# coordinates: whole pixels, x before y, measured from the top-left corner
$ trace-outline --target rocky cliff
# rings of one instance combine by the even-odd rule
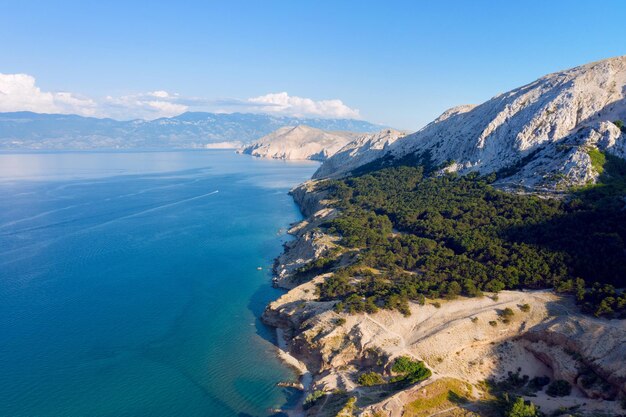
[[[249,145],[243,148],[238,152],[260,157],[293,160],[304,160],[308,159],[321,161],[325,160],[332,155],[357,136],[357,134],[350,132],[331,132],[318,129],[303,125],[299,125],[294,127],[283,127],[263,137]]]
[[[365,141],[349,150],[352,157],[343,157],[340,164],[331,160],[316,173],[317,178],[346,173],[374,160],[387,163],[406,157],[418,157],[427,159],[435,165],[448,171],[488,173],[502,171],[501,186],[526,187],[535,190],[552,190],[569,185],[594,182],[600,173],[593,166],[589,151],[595,149],[626,158],[626,134],[612,122],[626,119],[626,55],[585,65],[545,76],[527,85],[499,95],[480,105],[464,105],[449,110],[419,131],[383,146]]]
[[[362,135],[346,145],[325,161],[319,169],[314,173],[313,178],[321,178],[335,176],[339,176],[349,171],[351,167],[363,165],[368,163],[384,155],[390,145],[400,138],[404,137],[407,133],[391,129],[386,129],[376,133]]]

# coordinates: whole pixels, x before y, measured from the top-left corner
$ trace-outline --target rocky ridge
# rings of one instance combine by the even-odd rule
[[[407,133],[392,129],[387,129],[376,133],[362,135],[346,145],[326,160],[314,174],[313,178],[321,178],[335,176],[341,176],[349,166],[362,165],[371,162],[385,154],[390,145],[406,135]],[[367,148],[367,152],[362,151]]]
[[[424,158],[446,171],[465,173],[475,171],[482,173],[504,172],[499,184],[505,188],[524,188],[537,191],[552,190],[595,182],[600,174],[593,166],[589,151],[595,148],[622,158],[626,158],[626,134],[612,122],[626,119],[626,55],[547,75],[527,85],[499,95],[480,105],[466,105],[452,108],[420,130],[383,146],[366,142],[354,145],[350,150],[350,157],[341,157],[341,161],[330,159],[321,167],[315,177],[340,176],[375,160],[382,163],[411,156]]]

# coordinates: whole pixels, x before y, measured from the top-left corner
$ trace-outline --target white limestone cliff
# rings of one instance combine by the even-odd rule
[[[626,119],[626,55],[588,64],[571,69],[547,75],[527,85],[497,96],[478,106],[465,105],[451,109],[420,130],[384,147],[384,151],[367,143],[356,145],[350,150],[354,157],[342,159],[341,164],[331,158],[316,174],[317,178],[341,175],[374,160],[396,160],[407,156],[428,157],[435,166],[445,167],[447,171],[490,173],[508,169],[507,178],[502,179],[502,185],[528,188],[532,190],[554,190],[563,185],[585,184],[596,180],[598,175],[592,166],[588,151],[593,148],[626,158],[626,134],[611,122]]]
[[[318,129],[303,125],[293,127],[291,126],[281,128],[263,137],[239,150],[240,153],[248,154],[259,157],[292,160],[314,160],[323,161],[332,155],[357,136],[357,134],[350,132],[331,132]]]
[[[390,145],[400,138],[405,136],[405,133],[394,129],[384,129],[379,132],[371,134],[364,134],[346,145],[325,161],[319,169],[314,173],[313,178],[322,178],[332,176],[337,176],[346,172],[352,166],[358,166],[366,164],[383,155],[388,149]]]

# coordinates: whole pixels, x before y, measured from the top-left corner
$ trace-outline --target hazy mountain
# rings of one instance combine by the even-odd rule
[[[334,131],[372,132],[378,130],[382,127],[365,121],[348,119],[313,119],[242,113],[222,114],[190,112],[171,118],[162,118],[150,121],[138,120],[126,121],[57,114],[40,114],[29,112],[14,112],[12,113],[0,113],[0,149],[121,149],[144,148],[198,148],[216,142],[233,142],[248,143],[272,132],[281,127],[305,124],[312,127]]]
[[[626,158],[626,134],[616,121],[626,119],[626,55],[585,65],[545,76],[532,83],[497,96],[479,106],[467,105],[450,109],[419,131],[390,143],[381,154],[380,148],[366,141],[352,148],[349,159],[339,155],[326,161],[315,177],[338,175],[349,172],[366,163],[382,166],[402,160],[428,160],[436,166],[463,173],[474,171],[485,173],[499,171],[504,174],[500,184],[506,186],[521,186],[539,190],[548,190],[575,184],[583,184],[595,181],[599,173],[593,166],[591,152],[597,150]],[[334,159],[342,157],[341,163]]]

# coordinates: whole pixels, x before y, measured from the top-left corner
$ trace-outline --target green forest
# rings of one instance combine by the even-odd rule
[[[498,175],[480,176],[474,173],[463,176],[453,174],[435,175],[426,165],[410,166],[375,167],[342,180],[328,180],[318,183],[318,189],[327,191],[341,214],[322,226],[327,232],[341,237],[340,247],[307,268],[316,272],[334,272],[318,288],[321,300],[339,300],[336,311],[373,312],[380,308],[395,309],[409,315],[408,300],[424,303],[426,298],[479,297],[483,291],[496,292],[506,289],[529,289],[552,288],[559,292],[572,293],[584,311],[597,316],[626,318],[626,295],[620,291],[626,279],[626,163],[618,158],[602,154],[602,173],[599,183],[573,190],[563,198],[548,198],[500,191],[492,185]],[[340,256],[352,256],[348,266],[337,267]]]

